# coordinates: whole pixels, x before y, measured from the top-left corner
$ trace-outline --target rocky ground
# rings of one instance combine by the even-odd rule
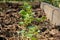
[[[18,6],[22,6],[20,4],[10,3],[0,3],[0,39],[5,40],[5,39],[12,40],[18,40],[18,37],[19,39],[19,40],[23,40],[17,36],[19,35],[15,32],[22,29],[22,27],[20,27],[18,23],[20,20],[19,18],[22,17],[17,13],[22,9]],[[44,21],[46,22],[41,22],[39,23],[35,21],[33,22],[32,23],[36,25],[39,25],[39,27],[41,31],[39,34],[40,35],[36,35],[38,38],[38,40],[60,40],[60,26],[57,26],[50,24],[49,20]],[[39,18],[43,16],[45,16],[44,10],[40,8],[40,3],[36,3],[38,4],[32,4],[33,6],[32,7],[32,11],[36,12],[35,13],[34,17],[35,15],[35,17],[39,17]],[[27,39],[26,38],[26,40],[27,40]]]

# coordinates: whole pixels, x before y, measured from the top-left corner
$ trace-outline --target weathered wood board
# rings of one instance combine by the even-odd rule
[[[46,14],[47,19],[49,19],[51,23],[55,25],[60,26],[60,8],[55,7],[50,4],[42,2],[41,5],[41,9],[43,9]]]

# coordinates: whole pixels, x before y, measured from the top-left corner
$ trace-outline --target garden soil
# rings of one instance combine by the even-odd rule
[[[14,3],[0,3],[0,40],[2,39],[3,40],[8,40],[6,39],[11,40],[29,40],[27,39],[23,39],[20,37],[19,39],[17,32],[18,31],[24,29],[24,27],[22,27],[18,24],[20,21],[20,19],[21,15],[19,15],[19,11],[23,8],[19,7],[23,5],[22,4]],[[56,26],[51,24],[47,18],[46,21],[42,22],[38,22],[34,21],[30,24],[38,25],[40,30],[41,30],[39,34],[40,35],[36,35],[38,39],[39,40],[60,40],[60,26]],[[35,18],[38,17],[39,18],[43,16],[46,16],[43,9],[40,8],[40,3],[33,3],[32,6],[32,11],[35,12],[34,18],[35,16]]]

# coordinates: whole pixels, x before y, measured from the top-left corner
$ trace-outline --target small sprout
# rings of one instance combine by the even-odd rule
[[[29,32],[29,33],[33,33],[37,30],[35,26],[28,26]]]
[[[27,25],[32,22],[34,18],[33,15],[34,14],[31,9],[31,7],[28,3],[24,2],[24,4],[23,9],[19,12],[22,16],[24,25]]]
[[[21,30],[20,33],[25,33],[25,30]]]
[[[39,32],[40,32],[40,30],[36,31]]]
[[[26,31],[25,30],[21,30],[20,33],[22,36],[23,38],[25,35]]]
[[[19,25],[23,25],[25,23],[23,22],[19,22]]]
[[[45,20],[46,18],[46,16],[42,16],[42,19]]]
[[[45,21],[46,17],[47,16],[42,16],[41,18],[37,18],[35,19],[39,22],[41,22]]]
[[[38,33],[40,32],[40,29],[39,31],[36,25],[32,26],[28,26],[26,25],[31,24],[31,22],[35,20],[39,22],[43,22],[46,18],[47,17],[43,16],[40,18],[34,18],[33,14],[34,16],[34,12],[32,12],[32,10],[31,6],[27,3],[25,1],[23,8],[19,13],[19,15],[20,13],[22,17],[20,18],[21,22],[19,22],[19,24],[24,26],[25,27],[26,26],[27,27],[27,31],[22,29],[22,30],[17,33],[21,33],[22,37],[27,37],[32,39],[30,40],[37,40],[37,38],[32,36],[39,34]]]
[[[19,13],[22,15],[26,15],[26,11],[25,10],[21,10]]]
[[[41,22],[41,18],[36,18],[36,21]]]
[[[59,3],[59,7],[60,9],[60,5]]]
[[[31,37],[31,40],[39,40],[35,37]]]
[[[27,34],[25,36],[28,38],[30,38],[34,35],[32,34]]]

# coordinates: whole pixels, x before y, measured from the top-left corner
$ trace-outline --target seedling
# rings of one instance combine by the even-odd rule
[[[38,31],[35,30],[39,30],[34,26],[28,26],[28,31],[24,30],[18,31],[20,32],[16,32],[22,35],[22,37],[26,37],[31,39],[31,40],[35,39],[33,40],[37,40],[38,39],[34,37],[36,36],[33,36],[38,34]]]
[[[40,18],[35,18],[33,17],[34,13],[33,11],[32,13],[32,9],[31,5],[30,5],[27,3],[25,1],[22,9],[19,13],[21,16],[20,20],[22,20],[24,21],[20,21],[19,24],[20,25],[22,25],[27,28],[28,31],[27,31],[23,29],[20,31],[18,32],[23,36],[21,37],[26,37],[31,39],[32,40],[36,40],[38,39],[33,36],[36,35],[41,31],[35,26],[37,25],[34,25],[30,26],[32,25],[28,26],[26,25],[31,24],[31,22],[35,20],[39,22],[43,22],[46,18],[47,17],[43,16]]]
[[[21,24],[27,25],[33,21],[34,20],[33,15],[34,14],[31,9],[32,9],[30,5],[29,4],[25,2],[22,10],[19,12],[22,16],[23,21],[18,23]]]

